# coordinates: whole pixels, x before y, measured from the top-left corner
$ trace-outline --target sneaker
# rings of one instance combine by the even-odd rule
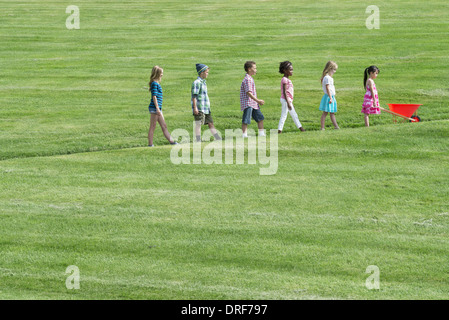
[[[306,130],[302,127],[300,127],[299,130],[303,132]]]
[[[149,147],[154,147],[154,144],[150,145],[147,146]]]
[[[259,132],[259,136],[266,136],[265,132]]]
[[[178,145],[178,144],[175,140],[172,144],[172,142],[169,143],[172,145]]]
[[[242,138],[248,138],[247,132],[246,134],[245,132],[242,136]]]

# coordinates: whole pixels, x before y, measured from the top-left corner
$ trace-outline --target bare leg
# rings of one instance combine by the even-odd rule
[[[336,113],[330,113],[330,118],[333,124],[335,129],[339,129],[339,127],[336,121],[335,114]]]
[[[367,114],[364,115],[365,126],[368,127],[369,127],[369,115]]]
[[[150,126],[148,136],[148,145],[153,145],[153,138],[156,125],[158,121],[158,117],[157,114],[150,114]]]
[[[199,136],[200,141],[201,139],[201,121],[195,121],[195,135],[197,139]]]
[[[257,123],[258,127],[258,131],[259,131],[258,135],[260,136],[264,136],[266,135],[264,130],[263,121],[262,119],[261,121],[260,121]]]
[[[209,128],[215,139],[216,140],[222,140],[222,139],[219,135],[213,123],[208,123]]]
[[[162,115],[158,117],[158,121],[160,125],[164,135],[167,140],[171,143],[175,142],[174,141],[171,136],[169,132],[166,124],[163,115]]]
[[[215,136],[217,132],[215,128],[213,123],[208,123],[209,128],[212,134]]]
[[[247,127],[248,125],[244,123],[242,123],[242,131],[244,135],[247,131]]]
[[[321,118],[321,130],[324,130],[325,128],[325,120],[327,116],[328,113],[327,112],[323,112]]]

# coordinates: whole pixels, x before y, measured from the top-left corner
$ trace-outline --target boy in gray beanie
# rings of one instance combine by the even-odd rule
[[[196,69],[198,74],[198,78],[192,83],[191,92],[191,102],[192,110],[196,125],[195,128],[196,142],[201,141],[201,125],[208,125],[211,132],[214,136],[216,140],[221,140],[214,126],[212,116],[211,117],[210,101],[207,92],[207,88],[206,79],[208,76],[210,68],[206,65],[202,64],[196,64]]]

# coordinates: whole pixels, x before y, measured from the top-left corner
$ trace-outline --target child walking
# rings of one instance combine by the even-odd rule
[[[381,112],[379,102],[378,93],[374,81],[377,77],[379,73],[379,69],[373,65],[365,69],[364,74],[364,88],[367,90],[364,96],[364,100],[361,111],[364,115],[365,126],[369,128],[369,114],[380,114]]]
[[[281,98],[280,100],[282,108],[281,117],[279,121],[278,128],[278,134],[282,133],[282,131],[289,112],[297,128],[301,131],[305,131],[305,129],[303,128],[293,105],[294,88],[292,82],[289,77],[293,75],[293,67],[291,61],[285,61],[280,63],[279,72],[284,75],[281,81]]]
[[[201,141],[201,126],[207,124],[216,141],[221,139],[214,126],[212,117],[211,113],[210,102],[207,90],[206,78],[208,77],[209,72],[210,68],[204,64],[196,64],[196,69],[198,74],[198,78],[192,83],[191,92],[191,100],[192,110],[195,122],[195,129],[196,141],[199,142]]]
[[[150,126],[148,136],[148,146],[153,148],[153,139],[154,133],[157,123],[160,125],[164,135],[167,140],[172,144],[178,144],[173,139],[168,131],[162,111],[163,95],[162,88],[160,84],[163,74],[163,69],[158,66],[154,66],[151,73],[149,85],[150,86],[149,90],[151,93],[151,101],[149,105],[150,119]]]
[[[265,136],[263,124],[264,117],[260,109],[260,105],[263,105],[265,102],[257,97],[257,94],[255,84],[253,77],[257,72],[257,67],[255,61],[247,61],[244,65],[244,67],[246,74],[242,82],[240,91],[240,95],[241,111],[243,111],[242,122],[242,126],[243,138],[247,138],[247,128],[251,121],[251,117],[257,122],[259,131],[259,136]]]
[[[325,120],[329,112],[330,114],[330,118],[333,124],[335,129],[340,129],[336,121],[335,114],[337,111],[337,102],[335,98],[335,91],[334,82],[332,77],[338,68],[338,65],[333,61],[328,61],[325,66],[321,79],[322,86],[324,94],[321,101],[319,109],[321,111],[323,111],[321,118],[321,130],[325,130]]]

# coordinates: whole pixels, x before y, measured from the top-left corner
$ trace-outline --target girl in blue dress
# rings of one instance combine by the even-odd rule
[[[340,129],[336,121],[335,114],[337,111],[337,102],[335,98],[335,91],[334,82],[332,77],[338,68],[338,65],[333,61],[328,61],[325,67],[321,78],[321,82],[324,94],[321,101],[319,109],[321,111],[323,111],[321,118],[321,130],[325,130],[325,120],[329,112],[330,114],[330,118],[333,124],[335,129]]]

